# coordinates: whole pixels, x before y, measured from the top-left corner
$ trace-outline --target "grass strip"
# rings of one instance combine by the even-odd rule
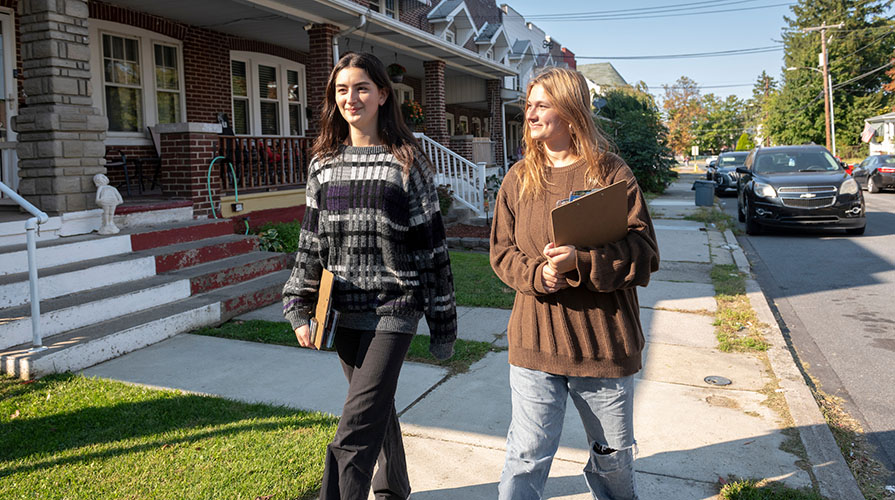
[[[745,278],[735,265],[716,265],[712,268],[711,275],[715,290],[715,296],[718,306],[715,320],[713,324],[716,328],[716,336],[718,340],[718,349],[724,352],[766,351],[768,346],[760,330],[760,324],[745,292]]]
[[[259,320],[251,320],[245,321],[235,320],[216,327],[206,327],[192,332],[193,334],[280,345],[299,347],[298,341],[288,322],[275,322]],[[429,337],[425,335],[414,335],[406,360],[431,364],[448,368],[453,373],[465,372],[471,364],[479,360],[494,349],[490,343],[486,342],[457,339],[454,348],[454,356],[444,361],[439,361],[428,352]]]
[[[724,485],[720,492],[720,498],[727,500],[825,500],[822,496],[807,488],[801,489],[797,489],[791,488],[777,482],[765,480],[734,480]]]
[[[686,215],[684,219],[713,225],[718,230],[722,232],[729,229],[735,232],[738,231],[738,227],[732,216],[714,207],[699,207],[696,212]]]
[[[462,306],[511,309],[515,298],[515,291],[503,283],[496,275],[490,265],[488,253],[453,251],[450,253],[457,305]]]
[[[181,498],[230,499],[238,498],[307,499],[316,496],[323,467],[322,457],[335,432],[338,420],[330,415],[259,404],[247,404],[219,398],[187,394],[180,391],[157,390],[71,374],[60,374],[26,382],[6,376],[0,378],[0,498],[8,500],[87,498]]]

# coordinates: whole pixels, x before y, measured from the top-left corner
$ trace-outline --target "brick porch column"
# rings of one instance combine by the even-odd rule
[[[486,81],[486,95],[487,103],[490,115],[490,136],[493,145],[495,164],[499,166],[504,166],[504,129],[503,124],[504,120],[501,96],[502,81],[496,79]]]
[[[314,24],[308,31],[310,43],[307,71],[307,84],[308,106],[312,113],[308,123],[307,137],[315,137],[319,130],[319,122],[325,95],[326,85],[334,65],[333,58],[333,37],[337,35],[339,31],[338,27],[330,24]]]
[[[219,135],[222,130],[220,124],[200,123],[159,124],[162,163],[160,181],[163,193],[167,196],[192,201],[194,217],[211,216],[211,206],[208,195],[207,180],[209,165],[218,150]],[[212,202],[217,204],[222,194],[222,189],[220,177],[221,168],[217,163],[211,173],[210,184]],[[220,217],[219,209],[215,207],[218,217]]]
[[[97,208],[95,204],[96,187],[91,178],[98,173],[105,173],[105,135],[109,122],[92,104],[90,79],[88,37],[88,3],[83,0],[20,0],[19,5],[25,100],[26,104],[13,119],[13,127],[18,134],[17,152],[19,159],[19,192],[28,200],[51,215]]]
[[[450,147],[450,139],[448,135],[445,114],[445,84],[444,79],[445,61],[432,60],[424,62],[425,84],[426,102],[424,109],[426,135],[445,146]]]

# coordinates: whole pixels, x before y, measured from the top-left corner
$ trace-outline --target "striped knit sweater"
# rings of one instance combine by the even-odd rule
[[[420,319],[425,315],[430,331],[430,352],[440,360],[452,356],[457,327],[452,273],[434,180],[426,159],[420,153],[409,175],[405,176],[400,162],[383,146],[360,147],[342,146],[335,158],[320,161],[316,158],[309,164],[306,194],[306,206],[295,265],[283,291],[284,315],[294,329],[308,323],[315,305],[322,268],[330,270],[336,277],[333,295],[333,307],[340,312],[339,327],[415,334]]]

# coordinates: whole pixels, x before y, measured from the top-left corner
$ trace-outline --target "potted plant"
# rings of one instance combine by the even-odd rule
[[[408,100],[401,104],[401,110],[406,123],[412,128],[423,123],[425,119],[422,106],[416,101]]]
[[[390,78],[393,83],[400,83],[403,81],[403,77],[406,72],[406,68],[399,64],[394,63],[389,65],[386,69],[388,74]]]

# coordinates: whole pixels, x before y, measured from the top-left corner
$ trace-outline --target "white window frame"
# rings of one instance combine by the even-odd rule
[[[179,91],[180,97],[180,121],[186,121],[186,98],[185,94],[183,45],[181,41],[150,31],[119,23],[115,23],[91,18],[88,29],[90,56],[92,94],[94,106],[107,116],[105,101],[103,52],[102,35],[106,34],[126,38],[138,39],[141,69],[141,100],[143,120],[138,131],[130,132],[107,131],[106,145],[152,145],[145,127],[158,125],[158,108],[155,72],[154,44],[171,46],[177,49]]]
[[[399,6],[400,0],[394,0],[394,10],[393,14],[389,13],[386,8],[386,0],[376,0],[370,3],[369,8],[374,11],[396,20],[400,20]],[[379,5],[372,5],[377,4]]]
[[[468,135],[472,132],[470,130],[468,117],[464,115],[463,115],[459,117],[458,123],[458,127],[461,128],[465,128],[465,131],[458,135]]]
[[[414,101],[414,90],[411,86],[401,83],[393,83],[392,85],[395,92],[398,104],[400,105],[408,101]]]
[[[485,54],[486,58],[490,60],[494,60],[494,52],[492,48],[489,48],[486,52]]]
[[[447,42],[452,44],[456,44],[456,35],[455,31],[449,28],[447,28],[444,32],[444,38]]]
[[[453,113],[446,112],[445,115],[448,136],[453,136],[455,127],[455,117]]]
[[[307,85],[305,65],[287,59],[260,53],[240,51],[230,51],[230,61],[238,61],[246,63],[247,79],[246,83],[248,96],[248,113],[249,119],[247,136],[268,137],[305,137],[308,127],[306,114],[307,104]],[[276,135],[261,135],[261,110],[258,83],[258,65],[271,66],[277,68],[277,81],[279,110],[280,134]],[[287,71],[297,71],[299,78],[299,118],[301,122],[302,133],[298,135],[290,135],[289,131]],[[232,104],[233,98],[231,89],[230,99],[231,107],[230,112],[231,122],[235,116]],[[230,69],[232,65],[228,65],[228,78],[231,77]]]

